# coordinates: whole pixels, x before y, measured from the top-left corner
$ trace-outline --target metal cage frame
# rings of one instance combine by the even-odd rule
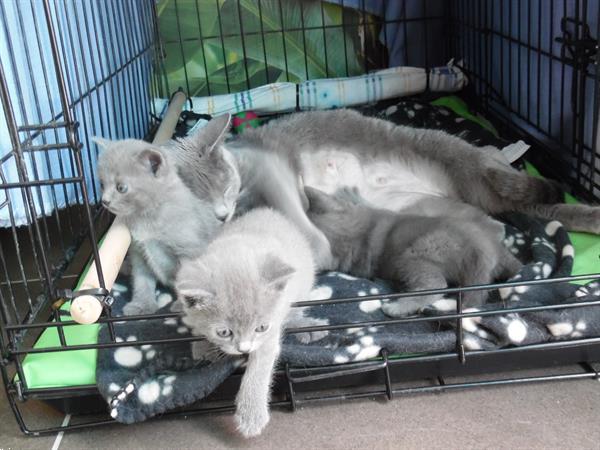
[[[0,96],[13,149],[0,163],[1,192],[18,191],[23,197],[29,219],[25,227],[14,224],[0,236],[0,268],[3,272],[0,293],[0,371],[9,401],[22,432],[33,435],[115,423],[109,418],[40,429],[28,427],[20,402],[38,398],[75,412],[88,409],[81,404],[99,405],[96,386],[28,389],[21,362],[27,354],[125,346],[114,339],[110,344],[66,345],[63,328],[77,324],[64,320],[53,306],[60,288],[70,288],[90,255],[98,270],[100,288],[104,288],[97,239],[110,224],[110,216],[92,202],[98,195],[86,185],[86,173],[93,178],[93,167],[82,152],[92,133],[106,131],[102,123],[96,130],[86,116],[92,108],[112,108],[118,121],[118,137],[148,135],[157,122],[152,106],[150,84],[164,97],[173,89],[160,74],[165,57],[165,44],[158,33],[156,3],[152,0],[103,1],[100,9],[83,7],[74,14],[78,23],[70,24],[65,3],[57,0],[39,0],[44,16],[35,18],[38,50],[44,31],[51,47],[51,58],[41,66],[48,97],[55,88],[60,98],[60,111],[54,111],[51,120],[41,120],[41,115],[18,117],[14,110],[16,99],[8,84],[7,67],[18,76],[21,70],[10,52],[11,61],[0,61]],[[534,160],[548,174],[567,182],[575,194],[590,200],[600,200],[600,153],[596,125],[590,135],[586,126],[598,124],[600,81],[598,42],[591,35],[600,36],[600,8],[596,0],[576,0],[573,11],[566,1],[552,0],[550,9],[562,7],[565,13],[559,29],[549,24],[550,43],[542,44],[542,1],[464,0],[445,1],[443,15],[430,13],[434,0],[423,1],[419,17],[408,17],[404,0],[403,16],[395,22],[418,26],[425,39],[423,60],[426,69],[434,65],[428,28],[434,22],[445,24],[445,55],[461,56],[461,66],[472,81],[466,94],[509,137],[524,137],[535,146]],[[310,368],[281,367],[277,372],[272,405],[294,408],[301,403],[378,396],[390,399],[399,395],[497,385],[600,377],[592,362],[600,360],[600,337],[483,351],[464,352],[462,318],[556,309],[600,306],[600,301],[463,313],[462,291],[599,279],[600,273],[580,276],[386,295],[386,299],[445,292],[458,295],[457,310],[444,316],[397,319],[285,330],[289,333],[421,321],[456,321],[456,349],[451,353],[393,358],[384,349],[376,360]],[[64,149],[77,176],[40,179],[24,160],[29,152],[44,152]],[[542,96],[552,94],[552,82],[541,92],[542,59],[548,59],[550,80],[555,66],[562,70],[561,129],[557,137],[551,121],[541,114]],[[76,186],[84,200],[40,216],[35,208],[41,185]],[[512,369],[548,367],[569,363],[580,363],[582,372],[505,377],[492,376],[484,381],[446,382],[446,376],[491,373]],[[115,63],[109,73],[96,73],[88,80],[94,61],[82,59],[79,73],[68,73],[64,61],[71,50],[86,45],[103,50]],[[197,408],[189,408],[172,414],[230,411],[240,375],[239,371]],[[527,20],[537,17],[537,39],[519,18],[516,30],[512,20],[495,22],[496,13],[514,9],[527,12]],[[48,327],[57,327],[61,346],[41,349],[32,347],[38,335]],[[493,65],[497,63],[501,74],[521,78],[526,70],[526,101],[521,88],[514,94],[511,81],[498,87]],[[141,44],[139,51],[126,60],[123,50],[97,38],[108,33],[119,35],[121,45]],[[163,319],[176,314],[112,317],[110,307],[98,323],[147,319]],[[99,92],[106,87],[114,97],[125,91],[137,100],[128,107],[112,104]],[[16,162],[20,181],[8,183],[2,171],[2,164],[12,158]],[[381,298],[376,296],[324,300],[320,303],[355,302]],[[400,387],[399,382],[416,379],[434,380],[416,387]],[[119,18],[128,14],[142,24],[133,28]],[[198,41],[203,46],[206,39],[222,39],[227,35],[204,36],[200,30]],[[596,28],[592,34],[586,21],[594,9]],[[304,32],[309,28],[286,29],[283,23],[277,33]],[[566,81],[571,80],[571,101],[564,101]],[[240,14],[240,30],[230,32],[244,40],[246,36]],[[8,41],[5,10],[0,3],[0,15]],[[368,13],[362,0],[357,14],[365,20]],[[52,133],[58,143],[46,143],[45,133]],[[136,345],[172,342],[153,339]],[[12,207],[8,194],[0,209]],[[383,30],[390,21],[375,19]],[[324,388],[337,388],[337,393],[323,394]],[[36,15],[35,0],[30,0],[31,12]],[[562,130],[567,121],[573,132],[567,133]],[[72,28],[89,37],[83,41]],[[33,78],[36,67],[25,68]],[[405,45],[406,64],[412,61]],[[20,16],[27,5],[16,6]],[[364,72],[372,69],[365,58]],[[320,29],[326,42],[324,21]],[[42,145],[32,144],[41,135]],[[512,64],[520,66],[515,76]],[[247,88],[252,85],[246,72]],[[16,249],[11,257],[7,248]],[[337,26],[345,31],[345,22]]]

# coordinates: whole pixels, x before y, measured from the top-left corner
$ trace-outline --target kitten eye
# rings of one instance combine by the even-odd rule
[[[126,184],[118,183],[116,187],[117,191],[122,194],[126,193],[128,191],[128,187]]]
[[[257,327],[256,326],[255,332],[259,333],[263,333],[267,331],[269,328],[269,324],[262,324]]]
[[[229,329],[224,328],[222,329],[218,329],[216,332],[217,335],[222,338],[226,338],[232,336],[233,332]]]

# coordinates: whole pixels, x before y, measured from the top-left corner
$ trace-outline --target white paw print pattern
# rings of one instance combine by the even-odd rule
[[[329,286],[324,285],[320,285],[311,290],[309,296],[309,300],[315,301],[319,300],[323,300],[331,298],[333,294],[333,289]]]
[[[160,308],[161,308],[169,304],[173,301],[173,297],[170,293],[166,292],[162,292],[164,293],[160,293],[157,297],[157,303]]]
[[[123,367],[132,368],[139,366],[144,361],[152,360],[156,355],[156,351],[152,345],[147,344],[137,347],[120,347],[115,350],[113,357],[116,363]],[[129,342],[133,342],[136,340],[135,336],[129,336],[126,340]],[[123,342],[123,338],[117,337],[116,342]]]
[[[538,279],[547,278],[551,275],[552,271],[552,269],[551,264],[538,262],[532,266],[532,270],[534,273],[534,279]]]
[[[535,237],[532,243],[532,247],[539,246],[544,246],[546,247],[554,253],[556,253],[556,249],[555,245],[551,242],[544,238],[539,237]]]
[[[525,238],[523,233],[518,232],[514,234],[508,235],[503,239],[503,243],[505,247],[507,247],[512,254],[518,254],[522,247],[524,247],[526,243]]]
[[[499,293],[502,300],[508,300],[514,302],[521,300],[519,294],[523,294],[530,290],[530,286],[517,286],[513,287],[499,288]]]
[[[587,285],[587,289],[590,294],[596,296],[600,296],[600,281],[597,281],[590,283]]]
[[[559,322],[551,324],[546,325],[547,328],[552,335],[556,337],[568,337],[573,338],[582,337],[584,333],[587,328],[587,324],[582,320],[581,320],[576,323],[566,322]]]
[[[350,361],[362,361],[380,356],[381,347],[375,343],[373,336],[366,336],[356,333],[359,337],[358,342],[352,344],[344,347],[341,347],[338,354],[334,356],[334,362],[338,364],[346,363]],[[369,331],[374,332],[379,330],[371,330],[372,327],[369,327]]]
[[[133,382],[128,383],[125,387],[117,392],[112,398],[110,402],[110,416],[115,419],[119,416],[119,407],[123,405],[132,395],[135,395],[140,403],[145,405],[149,405],[154,403],[160,399],[163,403],[166,397],[172,396],[173,390],[173,384],[177,378],[176,375],[163,375],[155,379],[149,380],[138,386]]]
[[[526,243],[525,239],[524,234],[520,232],[516,232],[514,235],[514,244],[518,246],[522,246]]]

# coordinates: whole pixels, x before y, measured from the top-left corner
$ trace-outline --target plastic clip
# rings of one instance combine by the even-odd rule
[[[99,300],[103,307],[110,307],[114,302],[114,298],[110,295],[110,291],[104,288],[93,288],[91,289],[86,289],[74,291],[70,289],[60,289],[56,291],[57,296],[59,300],[53,303],[53,308],[56,309],[60,308],[66,301],[74,299],[81,296],[88,295],[96,297]]]

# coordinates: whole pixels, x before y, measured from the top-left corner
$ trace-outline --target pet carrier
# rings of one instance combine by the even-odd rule
[[[221,366],[221,383],[207,399],[193,403],[216,387],[188,384],[199,392],[195,399],[164,401],[163,411],[128,400],[132,390],[151,385],[166,397],[179,391],[175,376],[201,377],[183,356],[176,367],[139,367],[162,347],[175,354],[196,337],[159,331],[144,334],[143,323],[177,323],[175,313],[123,317],[120,312],[127,288],[116,278],[129,243],[128,230],[101,207],[93,136],[162,141],[219,112],[250,113],[237,116],[239,131],[265,117],[299,110],[349,106],[402,123],[448,130],[476,143],[521,152],[530,145],[524,170],[560,180],[576,198],[589,202],[600,200],[600,152],[597,139],[599,80],[597,41],[600,31],[600,3],[596,0],[341,0],[319,1],[265,0],[29,0],[0,3],[0,98],[2,102],[0,178],[0,326],[0,370],[9,401],[22,432],[34,435],[115,422],[132,422],[161,413],[186,414],[230,410],[242,371]],[[343,353],[332,353],[330,359],[293,363],[293,349],[285,354],[275,380],[272,405],[294,408],[300,403],[435,391],[482,386],[600,377],[592,363],[600,359],[600,309],[599,268],[600,236],[565,232],[557,222],[530,224],[521,218],[512,221],[506,244],[530,257],[530,278],[477,287],[501,293],[489,309],[463,311],[461,287],[440,291],[456,298],[450,309],[398,320],[371,314],[383,300],[409,295],[387,291],[381,285],[340,274],[328,275],[342,283],[334,290],[323,281],[312,300],[300,304],[329,311],[354,304],[361,311],[359,319],[287,332],[326,330],[352,336]],[[80,417],[70,424],[34,428],[27,416],[27,402],[42,400],[70,413],[101,412],[105,417]],[[101,315],[95,324],[81,325],[73,320],[78,307]],[[125,348],[135,361],[129,371],[113,366]],[[546,368],[535,375],[503,377],[500,371]],[[547,368],[570,363],[581,365],[579,373]],[[381,329],[394,330],[390,345],[381,343]],[[478,382],[459,377],[485,374]]]

